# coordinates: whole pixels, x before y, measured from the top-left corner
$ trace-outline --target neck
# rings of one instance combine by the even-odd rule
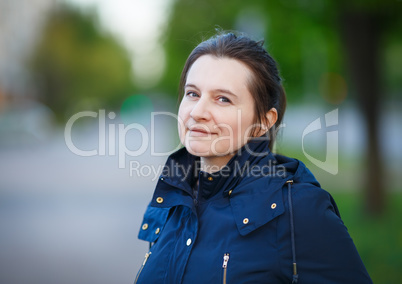
[[[201,157],[200,160],[200,169],[205,172],[212,173],[216,172],[222,169],[230,160],[234,155],[235,154],[230,154],[230,155],[214,157]]]

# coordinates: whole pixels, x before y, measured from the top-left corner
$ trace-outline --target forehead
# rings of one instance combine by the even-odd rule
[[[203,55],[194,62],[188,72],[187,77],[186,84],[193,84],[199,87],[208,89],[213,88],[217,89],[222,88],[228,89],[235,93],[241,94],[246,92],[249,93],[248,84],[251,74],[250,70],[245,64],[238,60],[224,57],[220,58],[209,55]]]

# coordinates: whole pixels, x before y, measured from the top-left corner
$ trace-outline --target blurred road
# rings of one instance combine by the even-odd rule
[[[59,130],[42,137],[42,141],[26,132],[12,143],[0,144],[0,283],[76,284],[93,283],[104,284],[133,283],[149,244],[138,240],[137,236],[145,209],[151,198],[155,183],[154,176],[140,177],[134,174],[130,177],[129,160],[137,161],[146,166],[163,164],[166,157],[150,157],[149,151],[138,157],[129,157],[126,162],[126,168],[119,169],[117,155],[81,157],[71,152],[65,144],[63,133]],[[96,149],[98,145],[98,128],[96,124],[84,127],[72,136],[76,146],[82,149]],[[160,125],[159,134],[165,138],[157,137],[158,144],[169,144],[170,134],[165,124]],[[138,133],[132,132],[126,136],[127,144],[134,145],[139,141]],[[7,140],[7,131],[1,132],[0,142]],[[2,122],[6,121],[3,115]]]

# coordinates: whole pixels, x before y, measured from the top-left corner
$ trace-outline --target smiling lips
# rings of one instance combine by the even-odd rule
[[[213,133],[206,130],[204,128],[192,127],[193,128],[189,128],[190,133],[191,131],[191,136],[195,137],[196,136],[208,136],[214,134],[215,134],[217,133]]]

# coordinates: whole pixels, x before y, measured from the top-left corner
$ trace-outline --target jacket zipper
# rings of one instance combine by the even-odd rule
[[[229,253],[225,253],[223,257],[223,266],[222,264],[223,270],[223,284],[225,284],[228,282],[226,281],[227,275],[227,269],[229,258]]]
[[[149,257],[152,253],[153,252],[147,252],[145,255],[145,257],[141,267],[138,273],[137,274],[134,284],[136,284],[141,273]]]

